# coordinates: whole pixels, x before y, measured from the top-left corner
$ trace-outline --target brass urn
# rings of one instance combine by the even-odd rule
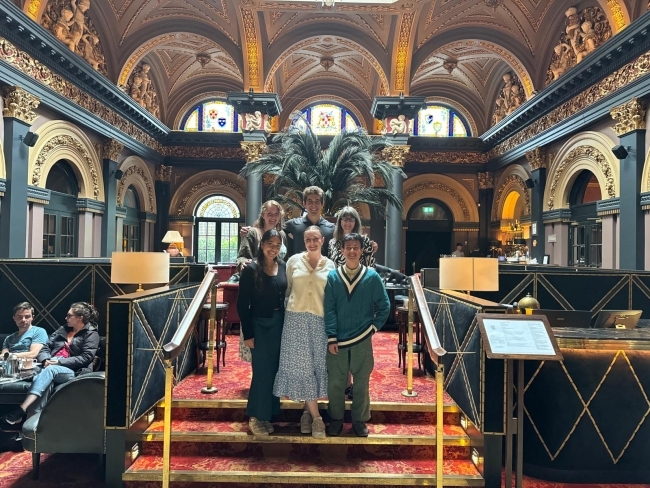
[[[526,309],[540,309],[540,304],[537,299],[533,298],[529,292],[527,295],[518,302],[518,306],[521,312],[524,313]]]

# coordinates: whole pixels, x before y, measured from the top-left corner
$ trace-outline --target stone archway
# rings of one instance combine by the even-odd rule
[[[530,174],[520,165],[510,165],[502,174],[497,182],[492,210],[492,221],[503,220],[504,210],[507,205],[512,203],[512,200],[508,201],[508,198],[512,192],[516,192],[519,196],[523,205],[523,215],[530,215],[531,211],[530,192],[525,184],[526,179],[530,178]]]
[[[610,150],[616,143],[603,134],[595,132],[585,132],[575,136],[565,143],[553,160],[548,171],[547,182],[544,195],[544,211],[569,207],[569,197],[574,181],[583,170],[588,170],[596,176],[602,193],[602,200],[619,197],[619,168],[618,161]]]
[[[40,136],[36,145],[30,149],[28,166],[29,184],[38,187],[45,188],[48,172],[61,159],[68,161],[76,176],[79,184],[79,193],[78,198],[84,198],[105,201],[103,186],[103,177],[99,157],[90,140],[81,130],[74,125],[65,121],[58,120],[47,122],[36,131]]]
[[[641,188],[641,192],[650,192],[650,150],[648,150],[644,163],[643,174],[642,172]]]
[[[223,170],[208,170],[196,174],[189,178],[177,189],[170,202],[170,216],[192,216],[196,207],[201,201],[210,196],[220,194],[231,198],[239,207],[243,217],[245,217],[246,199],[246,182],[234,173]]]
[[[410,208],[420,200],[429,198],[439,200],[445,204],[451,210],[455,223],[474,223],[478,224],[479,219],[478,210],[475,200],[468,190],[460,182],[450,177],[436,174],[434,175],[422,175],[410,178],[404,183],[403,196],[403,219],[406,219]]]
[[[143,210],[149,213],[156,213],[157,209],[154,189],[152,181],[154,180],[150,171],[147,165],[140,157],[134,156],[130,156],[123,161],[119,166],[120,170],[125,171],[118,184],[117,193],[117,204],[119,207],[123,206],[123,199],[127,188],[132,185],[135,189]]]

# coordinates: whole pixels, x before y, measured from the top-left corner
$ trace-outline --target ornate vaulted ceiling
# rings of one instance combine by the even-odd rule
[[[416,94],[457,106],[479,135],[544,86],[604,41],[607,27],[613,36],[648,8],[648,0],[600,0],[582,1],[536,0],[387,0],[368,1],[337,0],[329,7],[330,0],[39,0],[14,0],[21,8],[63,40],[146,107],[156,111],[161,120],[173,129],[190,106],[208,97],[234,90],[277,91],[284,108],[281,125],[292,110],[303,107],[307,101],[333,100],[346,105],[361,117],[365,127],[373,127],[369,111],[374,95]],[[580,30],[587,20],[595,30]],[[569,7],[575,7],[575,16],[570,16]]]

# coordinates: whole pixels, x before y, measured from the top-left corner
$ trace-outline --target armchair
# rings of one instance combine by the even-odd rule
[[[58,386],[41,412],[34,415],[25,421],[22,428],[24,450],[32,451],[33,479],[38,479],[39,473],[40,453],[97,453],[103,456],[105,449],[104,408],[105,372],[95,372],[79,376],[67,383]]]

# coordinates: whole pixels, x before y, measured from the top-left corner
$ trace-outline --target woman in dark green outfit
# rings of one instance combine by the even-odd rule
[[[272,390],[279,363],[281,339],[284,317],[284,305],[287,283],[285,263],[279,259],[282,242],[281,234],[274,228],[263,233],[256,259],[243,269],[239,284],[239,294],[237,306],[243,332],[245,344],[252,350],[252,377],[248,400],[247,411],[249,418],[249,429],[253,435],[267,436],[274,431],[270,422],[273,415],[279,414],[280,410],[279,398],[274,396]]]

